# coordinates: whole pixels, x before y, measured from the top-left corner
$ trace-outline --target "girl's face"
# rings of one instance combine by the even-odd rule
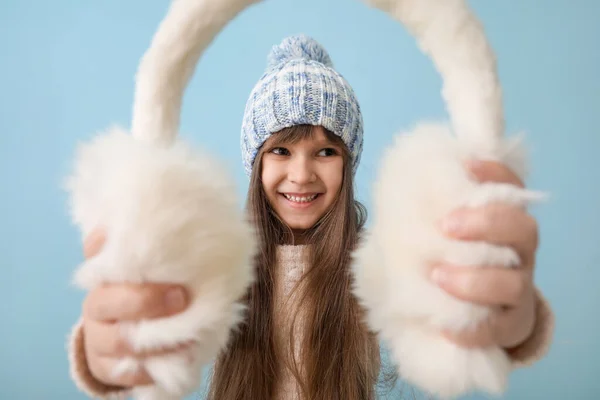
[[[322,127],[315,126],[312,137],[308,137],[292,144],[279,144],[274,148],[267,140],[262,161],[262,184],[268,200],[279,217],[293,230],[305,230],[311,228],[320,219],[333,203],[339,193],[342,183],[344,162],[341,148],[328,139]]]

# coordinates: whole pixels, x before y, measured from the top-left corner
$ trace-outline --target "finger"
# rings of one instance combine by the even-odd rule
[[[478,268],[441,265],[433,268],[431,275],[433,281],[452,296],[465,301],[486,306],[505,307],[513,307],[519,304],[531,290],[531,283],[530,272],[522,269],[518,269],[498,267],[484,267]]]
[[[104,230],[100,229],[95,229],[85,238],[83,246],[84,257],[87,259],[95,256],[100,251],[104,244],[106,240],[106,236]]]
[[[493,320],[493,328],[499,345],[508,349],[518,346],[520,344],[530,336],[534,329],[535,321],[535,303],[532,292],[532,298],[522,302],[520,306],[501,312],[495,313]]]
[[[448,330],[444,330],[442,333],[447,339],[460,346],[466,348],[484,348],[493,346],[496,344],[493,333],[488,323],[483,323],[472,329],[468,329],[458,332]]]
[[[123,333],[120,328],[119,324],[115,323],[109,323],[91,319],[84,319],[85,328],[86,346],[89,353],[93,353],[106,358],[110,358],[124,356],[130,356],[134,355],[133,349],[126,340]]]
[[[124,387],[128,388],[138,386],[150,385],[154,383],[152,379],[144,368],[139,368],[135,371],[128,372],[124,372],[116,376],[113,372],[119,360],[115,358],[93,355],[90,360],[90,368],[92,375],[100,381],[108,385]]]
[[[499,162],[483,160],[471,160],[467,162],[467,168],[478,181],[483,182],[492,182],[513,184],[520,187],[524,187],[524,184],[517,174],[515,173],[505,165]]]
[[[444,233],[457,239],[468,240],[477,240],[504,246],[513,247],[521,257],[524,265],[532,265],[531,258],[537,248],[539,240],[537,221],[523,209],[503,204],[490,204],[479,208],[463,208],[455,210],[442,220],[441,225]]]
[[[187,343],[183,343],[176,346],[159,348],[157,347],[149,350],[137,351],[127,340],[126,335],[121,326],[117,323],[107,323],[90,320],[85,322],[86,326],[86,342],[92,352],[102,357],[117,358],[129,356],[137,358],[144,358],[164,355],[184,350],[193,345],[193,340]]]
[[[106,285],[98,288],[90,293],[84,302],[84,315],[89,319],[110,322],[120,320],[133,320],[157,318],[169,316],[179,313],[187,307],[188,295],[184,288],[175,285],[148,283],[143,285],[125,284]]]

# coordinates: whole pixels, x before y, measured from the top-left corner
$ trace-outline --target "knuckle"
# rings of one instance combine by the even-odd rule
[[[166,307],[165,297],[162,290],[154,285],[145,285],[120,291],[120,299],[112,301],[120,307],[118,313],[125,319],[137,320],[144,318],[152,318],[160,316],[166,313]]]
[[[158,317],[166,313],[166,305],[161,290],[153,286],[145,286],[135,289],[133,293],[128,292],[127,301],[122,301],[127,310],[128,318],[132,319],[151,318]]]
[[[490,207],[487,220],[488,228],[499,224],[506,220],[507,216],[506,213],[506,209],[504,205],[499,204],[495,204]]]
[[[84,319],[97,319],[97,315],[101,315],[102,311],[102,303],[97,301],[95,296],[93,292],[86,296],[83,302],[82,307],[82,311]]]
[[[480,228],[482,232],[488,232],[494,228],[498,223],[498,222],[502,220],[502,212],[501,208],[497,205],[488,205],[479,216],[479,222]]]
[[[165,308],[162,300],[164,296],[161,296],[161,293],[153,287],[145,287],[141,289],[138,298],[138,304],[139,312],[143,313],[146,315],[155,313]]]
[[[137,319],[141,315],[143,315],[145,310],[148,309],[152,300],[152,296],[148,292],[147,290],[137,289],[135,291],[131,292],[124,293],[121,301],[120,302],[122,305],[124,310],[124,314],[127,314],[128,318]]]
[[[148,379],[147,374],[141,369],[132,372],[128,372],[123,374],[119,377],[119,384],[123,386],[130,387],[149,384],[151,379]]]
[[[460,276],[460,284],[459,286],[462,297],[471,297],[478,286],[474,274],[468,273],[462,273]]]
[[[137,373],[126,372],[119,375],[116,379],[117,380],[119,385],[128,387],[135,386],[138,384],[138,378]]]
[[[512,302],[517,303],[523,298],[527,290],[527,280],[524,273],[519,273],[517,277],[512,280],[511,289],[510,288],[511,300]]]
[[[112,354],[120,356],[128,355],[133,353],[133,350],[125,338],[117,333],[112,340],[112,346],[110,350]]]

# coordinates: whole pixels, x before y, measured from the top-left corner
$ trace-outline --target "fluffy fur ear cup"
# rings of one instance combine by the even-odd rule
[[[440,335],[440,329],[460,330],[469,329],[485,319],[490,310],[485,307],[468,303],[454,298],[432,283],[428,274],[432,263],[443,261],[469,266],[494,265],[510,268],[519,263],[519,257],[512,249],[479,242],[464,242],[447,239],[439,229],[439,221],[454,208],[466,205],[475,206],[498,200],[522,206],[541,199],[541,194],[506,184],[480,184],[466,172],[465,163],[472,155],[445,125],[421,124],[412,132],[399,135],[382,159],[379,177],[374,186],[375,213],[371,231],[355,254],[355,293],[369,311],[368,324],[388,343],[401,377],[434,395],[444,398],[456,397],[472,391],[482,391],[499,396],[505,389],[508,375],[512,368],[510,360],[502,349],[469,350],[458,347]],[[505,157],[501,160],[522,171],[522,149],[507,138]]]
[[[467,173],[464,163],[470,159],[487,159],[502,162],[522,177],[525,170],[525,151],[520,141],[505,137],[502,92],[496,70],[495,56],[486,38],[483,28],[464,0],[364,0],[401,23],[415,38],[418,46],[431,60],[443,79],[442,93],[450,119],[450,125],[427,123],[418,125],[412,132],[399,135],[383,157],[374,190],[375,211],[371,232],[356,253],[353,267],[356,275],[355,292],[368,311],[368,323],[389,345],[402,378],[441,398],[453,398],[476,390],[498,395],[503,392],[512,366],[503,349],[469,350],[457,347],[442,337],[440,330],[447,329],[458,331],[471,328],[487,318],[490,310],[485,307],[464,302],[452,297],[429,280],[430,265],[439,261],[474,267],[490,265],[511,268],[520,263],[518,255],[511,249],[480,242],[453,241],[443,236],[439,228],[439,221],[456,207],[477,206],[499,201],[524,207],[543,198],[541,194],[505,184],[475,182]]]
[[[177,353],[144,358],[140,361],[125,359],[118,363],[114,372],[118,374],[144,367],[154,380],[154,385],[132,388],[131,395],[138,400],[177,400],[189,395],[201,382],[201,371],[226,345],[232,331],[243,318],[242,300],[254,278],[252,260],[256,246],[253,232],[238,200],[238,192],[224,165],[211,155],[194,149],[177,139],[183,93],[202,53],[224,26],[257,0],[178,0],[172,2],[138,68],[130,133],[115,127],[80,146],[72,175],[68,180],[72,217],[84,236],[96,228],[103,228],[107,236],[106,243],[99,254],[81,265],[75,273],[75,283],[88,290],[109,282],[156,282],[181,284],[188,288],[190,304],[185,311],[169,317],[119,323],[122,333],[135,350],[155,350],[187,345]]]
[[[136,140],[126,132],[116,128],[80,146],[73,174],[68,181],[73,218],[85,235],[98,225],[106,230],[107,241],[98,255],[84,262],[76,272],[75,283],[88,291],[106,282],[154,282],[183,284],[189,290],[190,304],[187,310],[172,317],[121,324],[123,334],[136,350],[150,350],[192,343],[189,348],[177,354],[146,359],[138,365],[145,368],[157,383],[157,387],[134,389],[134,397],[138,399],[178,399],[188,394],[201,383],[201,369],[209,363],[226,344],[230,334],[242,318],[243,307],[240,302],[253,279],[252,258],[255,248],[253,233],[237,200],[237,189],[223,165],[211,156],[179,142],[167,147],[146,144]],[[120,366],[125,372],[133,367],[131,360],[125,360]]]

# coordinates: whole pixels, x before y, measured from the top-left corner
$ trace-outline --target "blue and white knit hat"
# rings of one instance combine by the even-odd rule
[[[351,86],[333,67],[332,62],[326,50],[315,40],[304,35],[286,37],[279,45],[273,47],[269,55],[266,71],[254,87],[246,104],[241,133],[241,149],[246,174],[250,176],[255,158],[261,146],[272,134],[285,128],[300,124],[319,125],[329,130],[340,137],[348,148],[352,158],[353,173],[358,166],[363,146],[363,122],[359,103]]]

